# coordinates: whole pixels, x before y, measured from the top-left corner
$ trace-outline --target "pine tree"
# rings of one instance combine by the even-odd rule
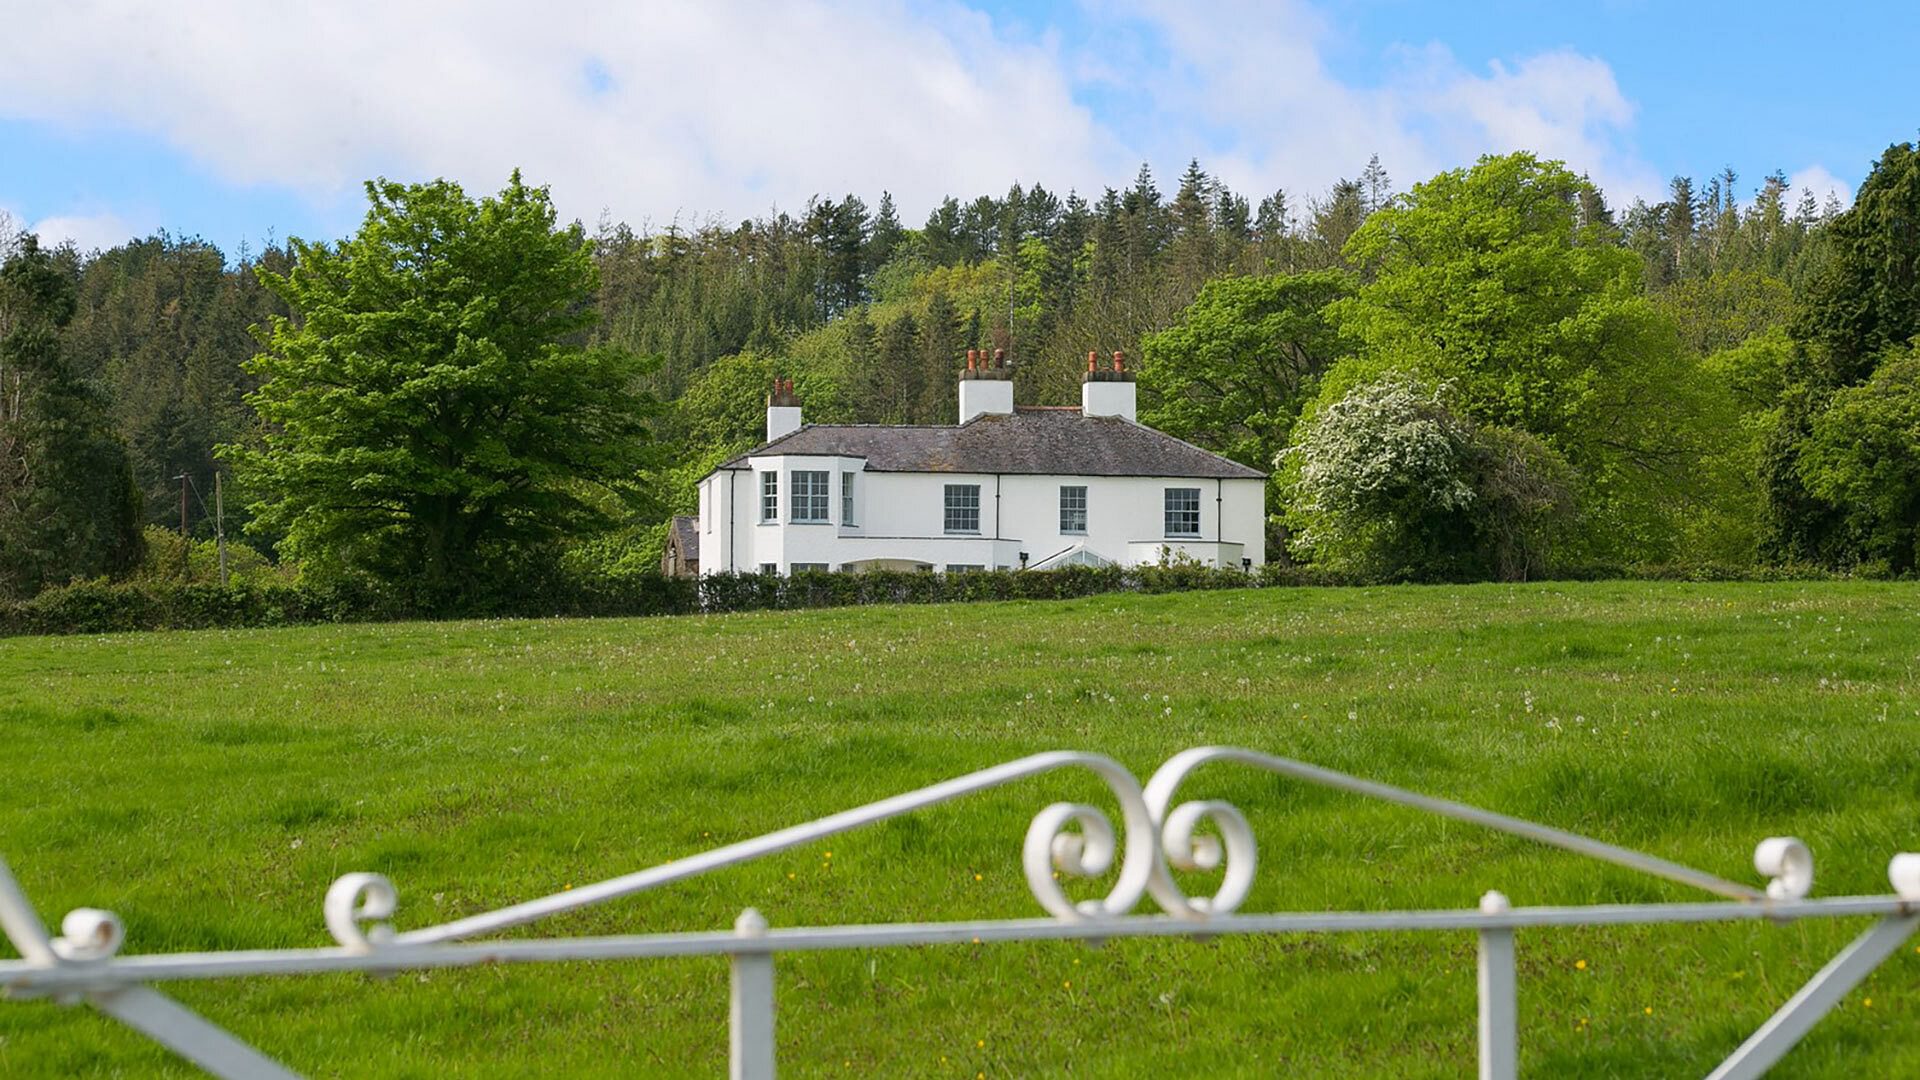
[[[939,424],[952,423],[957,414],[957,383],[958,361],[966,346],[963,342],[964,328],[958,311],[948,293],[936,292],[930,299],[920,330],[918,346],[919,394],[912,415],[912,423]]]
[[[1309,229],[1314,255],[1310,269],[1320,269],[1344,265],[1342,251],[1347,241],[1367,218],[1365,189],[1359,181],[1344,179],[1336,183],[1326,199],[1312,205]]]
[[[1011,259],[1027,235],[1026,210],[1026,195],[1021,185],[1015,182],[1001,203],[995,233],[995,248],[993,253],[1003,259]]]
[[[1216,184],[1214,197],[1215,213],[1214,227],[1222,239],[1236,245],[1243,245],[1253,240],[1253,222],[1251,205],[1247,199],[1230,191],[1222,184]]]
[[[1026,195],[1024,210],[1025,234],[1051,243],[1061,223],[1062,207],[1061,201],[1037,183]]]
[[[1196,291],[1201,283],[1214,272],[1216,264],[1216,247],[1213,232],[1213,208],[1209,200],[1212,189],[1210,179],[1194,159],[1184,174],[1170,209],[1172,236],[1170,251],[1172,267],[1176,280]]]
[[[1143,163],[1137,173],[1134,184],[1121,199],[1122,220],[1126,243],[1127,271],[1129,275],[1146,272],[1152,259],[1157,256],[1167,242],[1169,229],[1166,211],[1149,166]]]
[[[876,414],[873,418],[875,422],[897,424],[909,423],[919,400],[923,383],[919,352],[919,332],[917,323],[910,313],[902,313],[879,332],[873,378],[866,396]]]
[[[922,251],[928,262],[935,266],[950,266],[963,261],[965,257],[961,209],[957,199],[949,195],[930,214],[920,234]]]
[[[1789,227],[1784,199],[1788,189],[1785,174],[1777,170],[1766,177],[1761,188],[1756,194],[1754,205],[1742,222],[1743,262],[1746,268],[1758,269],[1777,276],[1782,275],[1798,251],[1798,238]]]
[[[1819,223],[1820,219],[1819,207],[1813,192],[1808,188],[1803,188],[1801,197],[1798,203],[1794,217],[1795,223],[1805,229],[1811,229]]]
[[[874,216],[863,259],[865,272],[869,277],[892,258],[905,237],[905,231],[899,219],[890,192],[883,191],[877,210]]]
[[[76,311],[71,274],[30,235],[14,241],[12,255],[0,269],[0,598],[25,598],[50,585],[130,570],[141,557],[140,506],[125,446],[113,432],[98,394],[77,375],[62,352],[60,332]]]
[[[1671,182],[1669,199],[1663,205],[1661,220],[1667,251],[1666,257],[1672,269],[1672,280],[1684,279],[1692,275],[1696,266],[1698,201],[1694,193],[1691,178],[1676,175]]]
[[[980,196],[961,209],[961,239],[962,261],[969,264],[981,261],[996,251],[1000,220],[1000,206],[992,197]]]
[[[1364,213],[1368,215],[1386,206],[1392,195],[1390,179],[1377,154],[1372,155],[1359,180],[1362,191]]]
[[[1581,177],[1582,186],[1579,194],[1580,206],[1579,222],[1582,227],[1596,228],[1610,234],[1614,227],[1613,214],[1601,190],[1583,173]]]

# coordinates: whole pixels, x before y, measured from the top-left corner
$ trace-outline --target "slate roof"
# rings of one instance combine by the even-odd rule
[[[808,425],[721,465],[720,469],[748,469],[750,456],[784,454],[865,457],[868,471],[895,472],[1037,474],[1242,479],[1262,479],[1266,474],[1137,423],[1116,417],[1085,417],[1072,408],[1022,409],[1012,414],[984,414],[958,426]]]
[[[698,517],[679,515],[671,518],[671,528],[681,559],[688,562],[697,562],[699,555]]]

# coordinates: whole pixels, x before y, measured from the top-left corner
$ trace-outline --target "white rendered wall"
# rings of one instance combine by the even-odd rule
[[[824,563],[835,570],[853,562],[924,563],[943,570],[949,563],[1018,569],[1022,550],[1034,564],[1077,544],[1111,562],[1129,565],[1156,561],[1163,546],[1216,566],[1236,567],[1244,557],[1255,567],[1264,564],[1264,481],[1203,479],[868,472],[858,458],[775,456],[749,459],[753,469],[717,473],[703,481],[701,572],[752,572],[769,562],[785,573],[793,563]],[[826,470],[830,477],[830,524],[789,522],[793,470]],[[945,533],[945,486],[976,483],[980,488],[980,532],[963,536]],[[1166,537],[1163,494],[1169,486],[1199,489],[1201,527],[1198,536]],[[1061,533],[1059,503],[1063,484],[1087,487],[1087,533]],[[780,473],[779,517],[773,524],[760,523],[760,471]],[[856,511],[853,525],[842,522],[842,478],[855,472]],[[733,521],[724,520],[730,502]]]

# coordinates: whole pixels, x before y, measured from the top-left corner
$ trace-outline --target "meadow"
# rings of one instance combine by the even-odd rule
[[[1210,742],[1248,746],[1546,822],[1757,884],[1750,853],[1766,835],[1799,835],[1816,855],[1816,894],[1885,893],[1888,856],[1920,847],[1920,596],[1910,584],[1615,584],[1296,589],[640,619],[421,623],[0,640],[0,849],[50,925],[73,906],[107,907],[126,920],[128,952],[327,944],[319,901],[339,873],[375,869],[398,886],[402,929],[613,876],[1047,748],[1101,750],[1145,776],[1177,750]],[[1474,1067],[1474,939],[1465,933],[940,947],[784,956],[778,966],[781,1069],[793,1076],[1460,1076]],[[718,1075],[726,1070],[726,963],[704,958],[187,984],[168,991],[301,1072],[321,1076]],[[1864,925],[1841,923],[1521,931],[1519,935],[1521,1069],[1538,1076],[1701,1076]],[[541,934],[726,928],[750,904],[776,925],[1035,916],[1017,852],[1032,813],[1059,798],[1101,799],[1098,782],[1064,772],[540,925]],[[1524,904],[1708,898],[1524,841],[1217,765],[1182,789],[1238,804],[1261,837],[1261,874],[1245,911],[1470,907],[1491,887]],[[1920,1075],[1920,948],[1890,960],[1784,1061],[1776,1076]],[[0,1075],[189,1075],[165,1052],[89,1009],[0,1001]]]

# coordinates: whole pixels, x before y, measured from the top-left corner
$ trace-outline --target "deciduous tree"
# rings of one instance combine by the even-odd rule
[[[1144,398],[1143,421],[1155,427],[1261,469],[1271,467],[1305,401],[1312,396],[1318,375],[1349,348],[1326,318],[1327,305],[1351,292],[1352,278],[1336,270],[1302,274],[1220,278],[1208,283],[1172,326],[1145,339],[1140,377]]]
[[[274,319],[250,368],[263,382],[248,399],[269,427],[260,446],[228,446],[263,527],[283,529],[285,549],[316,570],[363,571],[415,588],[428,604],[457,605],[478,597],[494,576],[514,573],[563,538],[585,538],[614,524],[604,494],[629,479],[639,461],[649,400],[634,388],[641,366],[627,353],[585,346],[597,281],[592,245],[579,225],[559,228],[546,189],[527,186],[516,172],[499,195],[474,201],[452,182],[367,184],[370,209],[358,233],[336,245],[293,242],[294,265],[286,274],[262,273],[262,279],[295,313]]]
[[[1681,349],[1673,323],[1649,301],[1642,290],[1639,259],[1594,225],[1580,223],[1583,181],[1560,165],[1523,154],[1484,158],[1473,168],[1441,174],[1369,217],[1347,246],[1347,254],[1371,280],[1332,308],[1337,325],[1360,341],[1365,359],[1355,375],[1392,368],[1417,372],[1455,386],[1459,403],[1475,422],[1530,433],[1565,458],[1580,475],[1584,509],[1592,514],[1595,554],[1661,557],[1671,552],[1681,520],[1700,493],[1690,489],[1704,434],[1699,420],[1712,387]],[[1342,394],[1355,379],[1336,379],[1326,393]]]

